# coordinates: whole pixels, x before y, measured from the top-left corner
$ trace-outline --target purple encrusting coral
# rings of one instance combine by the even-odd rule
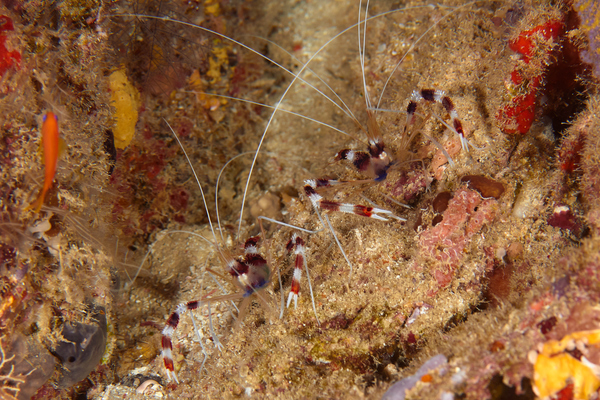
[[[381,400],[404,400],[406,397],[406,392],[414,387],[423,376],[430,373],[436,369],[444,366],[447,364],[447,360],[446,356],[442,354],[438,354],[428,360],[420,367],[416,373],[397,382],[392,386],[388,390],[383,396]]]
[[[585,32],[588,39],[588,49],[581,52],[582,60],[593,65],[592,71],[596,78],[600,80],[600,3],[593,0],[581,0],[574,2],[574,7],[581,21],[581,29]]]

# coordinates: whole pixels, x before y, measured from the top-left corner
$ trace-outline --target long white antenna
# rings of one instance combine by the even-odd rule
[[[363,23],[364,27],[363,27],[362,50],[361,47],[361,31],[360,27],[361,19],[361,12],[362,0],[359,6],[358,27],[358,35],[359,47],[360,61],[362,73],[363,87],[365,100],[367,109],[371,107],[371,103],[367,88],[366,79],[365,67],[366,49],[366,38],[368,15],[368,11],[370,0],[367,0],[367,3],[365,11],[365,15]]]
[[[178,136],[173,129],[167,120],[163,118],[164,121],[168,126],[183,152],[189,164],[197,184],[200,190],[206,213],[213,237],[215,240],[215,244],[218,250],[220,247],[216,241],[216,236],[214,227],[212,221],[204,192],[201,184],[197,174],[189,157],[183,145]]]

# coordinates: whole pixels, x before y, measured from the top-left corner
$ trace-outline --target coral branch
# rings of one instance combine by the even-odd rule
[[[5,335],[0,338],[0,394],[3,399],[12,399],[17,400],[18,397],[21,390],[21,386],[25,381],[25,376],[19,374],[19,376],[14,375],[14,365],[10,362],[15,358],[14,354],[7,359],[4,347],[4,341]],[[6,367],[9,367],[9,371],[5,373]]]

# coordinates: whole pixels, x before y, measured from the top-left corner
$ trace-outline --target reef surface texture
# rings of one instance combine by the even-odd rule
[[[0,398],[27,399],[262,398],[535,399],[593,399],[600,389],[600,96],[598,92],[598,6],[592,1],[370,2],[368,12],[355,1],[207,1],[199,2],[4,2],[0,7],[0,179],[0,376]],[[340,150],[368,151],[367,126],[372,134],[375,121],[392,164],[384,179],[339,184],[318,192],[328,200],[387,209],[397,217],[384,221],[343,212],[315,211],[304,189],[304,179],[324,178],[352,181],[369,179],[347,160],[335,161]],[[245,239],[260,234],[258,249],[268,262],[270,279],[261,290],[244,292],[226,266],[228,254],[241,255]],[[27,209],[44,183],[46,161],[40,152],[44,114],[56,113],[65,147],[40,213]],[[295,256],[288,243],[295,232],[304,240],[307,271],[302,271],[298,303],[281,310],[295,281]],[[166,320],[175,330],[170,335],[176,382],[167,374],[161,354]],[[414,123],[405,122],[409,100],[428,96],[422,89],[444,90],[438,102],[418,101]],[[268,124],[248,189],[244,191],[253,155]],[[460,143],[453,118],[460,121],[470,149]],[[302,231],[257,218],[263,216],[313,232]],[[358,34],[359,11],[367,29]]]

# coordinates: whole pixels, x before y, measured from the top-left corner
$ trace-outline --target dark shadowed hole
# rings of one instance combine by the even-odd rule
[[[529,378],[523,378],[521,382],[522,392],[524,393],[518,394],[516,392],[516,388],[503,384],[503,377],[497,373],[490,381],[488,388],[492,400],[534,400],[535,396],[533,392]]]

